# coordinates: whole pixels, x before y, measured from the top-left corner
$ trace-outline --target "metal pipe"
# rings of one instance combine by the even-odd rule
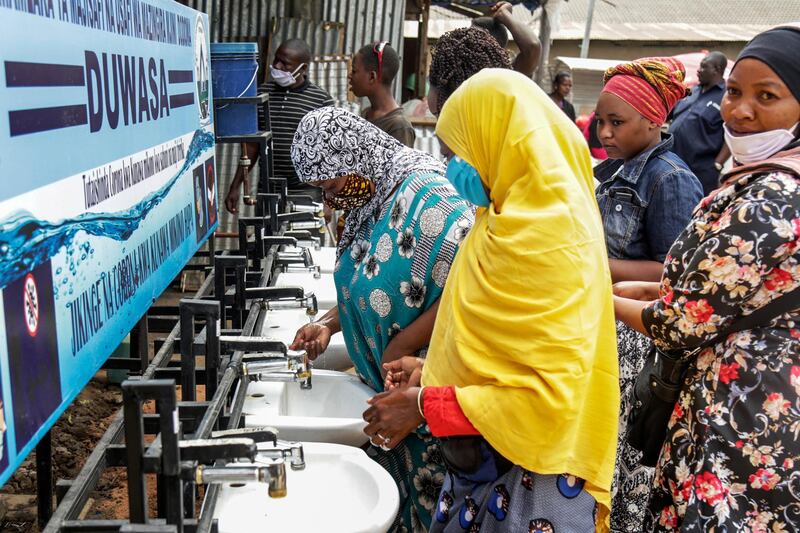
[[[324,221],[320,219],[313,221],[290,222],[289,226],[292,231],[299,230],[317,230],[321,232],[324,228]]]
[[[210,467],[198,466],[195,473],[195,483],[200,484],[229,483],[268,483],[268,495],[273,498],[281,498],[287,495],[286,482],[286,471],[284,462],[282,457],[280,460],[275,460],[263,466],[235,464],[234,466],[216,467]]]

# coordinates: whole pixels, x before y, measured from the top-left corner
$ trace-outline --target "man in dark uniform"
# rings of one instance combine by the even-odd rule
[[[319,188],[303,186],[297,178],[290,156],[290,150],[294,134],[301,119],[309,112],[322,106],[333,105],[334,101],[326,91],[309,81],[307,75],[311,54],[309,47],[303,40],[291,39],[282,43],[277,50],[271,68],[271,81],[259,87],[259,92],[269,92],[269,115],[273,137],[273,160],[274,178],[286,178],[288,187],[291,191],[309,195],[319,198]],[[227,211],[237,214],[242,187],[259,156],[258,144],[244,144],[243,154],[247,155],[252,165],[248,168],[238,167],[225,201]],[[259,123],[261,128],[266,122],[259,107]],[[266,184],[258,183],[259,191],[266,192]]]
[[[711,52],[703,59],[697,72],[699,84],[692,92],[675,106],[670,132],[674,139],[673,152],[682,158],[702,183],[705,195],[719,186],[719,177],[722,166],[730,155],[724,142],[723,121],[720,114],[720,103],[725,91],[724,73],[727,63],[726,57],[720,52]]]

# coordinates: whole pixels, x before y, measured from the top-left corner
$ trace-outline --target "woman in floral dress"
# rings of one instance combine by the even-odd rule
[[[338,306],[299,330],[292,348],[305,348],[312,358],[325,350],[332,334],[342,331],[351,358],[360,377],[377,392],[383,391],[382,365],[405,355],[423,356],[429,343],[440,296],[457,250],[474,220],[474,211],[445,178],[443,165],[431,156],[408,148],[365,120],[341,109],[326,107],[308,113],[300,123],[290,152],[300,181],[323,188],[325,202],[333,208],[349,210],[338,246],[334,277],[337,289]],[[367,452],[396,479],[402,500],[394,530],[427,531],[445,472],[437,443],[423,426],[390,451],[379,438]]]
[[[739,166],[723,177],[722,186],[701,202],[693,219],[671,248],[655,301],[644,302],[652,297],[652,286],[631,283],[615,287],[617,316],[636,329],[648,334],[661,349],[697,348],[741,317],[783,296],[797,300],[795,310],[755,328],[728,335],[701,351],[691,364],[668,426],[667,437],[659,459],[649,509],[650,531],[800,532],[800,442],[800,298],[790,293],[800,285],[800,144],[797,127],[800,120],[800,67],[792,56],[800,45],[800,28],[777,28],[761,34],[745,47],[732,71],[722,105],[727,141]]]

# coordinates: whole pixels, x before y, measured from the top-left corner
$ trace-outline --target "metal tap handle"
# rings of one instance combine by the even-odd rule
[[[323,212],[323,208],[321,204],[312,203],[311,205],[299,204],[292,203],[291,207],[294,212],[306,212],[311,213],[315,215],[319,215]]]
[[[289,459],[292,470],[303,470],[306,465],[304,457],[304,452],[302,443],[296,442],[279,441],[275,448],[259,448],[258,452],[260,456],[264,456],[273,459]]]
[[[260,373],[277,371],[282,370],[292,370],[291,365],[291,361],[283,358],[270,361],[263,361],[247,363],[243,363],[243,376],[252,379],[257,380]]]
[[[324,230],[324,220],[318,219],[314,221],[290,222],[290,226],[291,230],[315,230],[323,232]]]
[[[311,273],[315,279],[321,279],[321,269],[319,265],[302,266],[295,264],[286,264],[282,266],[282,271],[286,273]]]
[[[195,475],[195,483],[200,484],[223,483],[246,483],[250,482],[269,483],[268,492],[270,497],[277,498],[286,497],[286,474],[285,463],[281,460],[271,462],[263,466],[238,464],[222,467],[210,467],[198,466]]]
[[[286,310],[297,309],[305,307],[303,300],[271,300],[263,302],[263,308],[267,310],[271,310],[275,311],[280,310]]]
[[[257,427],[251,427],[213,431],[211,435],[212,439],[221,439],[246,438],[259,443],[270,442],[274,445],[277,445],[278,439],[277,440],[278,431],[276,428],[268,426],[261,426]]]

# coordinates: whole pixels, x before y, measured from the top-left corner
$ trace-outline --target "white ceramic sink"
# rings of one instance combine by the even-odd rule
[[[389,474],[360,449],[336,444],[320,443],[303,443],[306,466],[304,470],[294,471],[286,464],[287,494],[285,498],[273,499],[268,496],[267,485],[262,483],[240,484],[223,483],[213,516],[219,520],[219,531],[223,533],[312,532],[383,533],[388,529],[397,513],[399,502],[397,486]]]
[[[248,384],[247,394],[243,408],[246,427],[271,426],[278,429],[280,439],[291,441],[325,442],[361,446],[367,442],[367,436],[362,432],[365,425],[362,415],[369,405],[365,402],[376,393],[360,381],[358,377],[351,374],[315,369],[312,373],[312,389],[302,390],[297,382],[252,382]]]
[[[261,330],[259,334],[264,337],[284,342],[287,346],[291,344],[298,329],[309,322],[309,318],[304,309],[268,311]],[[314,369],[337,370],[345,370],[353,366],[347,351],[343,336],[339,334],[334,334],[326,351],[313,362]],[[316,318],[326,313],[327,309],[320,309]]]
[[[337,305],[337,296],[332,273],[322,273],[320,278],[314,278],[313,273],[302,272],[298,273],[294,272],[287,272],[278,274],[275,286],[282,287],[294,287],[298,286],[303,287],[306,292],[313,292],[316,296],[319,309],[329,309]]]
[[[310,247],[310,250],[313,261],[315,265],[319,265],[322,273],[332,273],[334,270],[336,259],[336,247],[322,247],[318,250]],[[290,252],[302,252],[301,248],[290,246],[286,246],[283,251]]]

